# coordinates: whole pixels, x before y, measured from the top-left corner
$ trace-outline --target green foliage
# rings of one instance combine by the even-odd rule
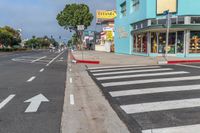
[[[57,16],[57,18],[58,24],[66,29],[68,29],[70,27],[76,27],[78,25],[83,25],[87,28],[91,23],[93,19],[93,15],[90,11],[88,6],[84,4],[67,4],[64,9],[64,10],[60,12]],[[75,30],[74,28],[73,30]]]
[[[19,44],[21,41],[20,33],[16,30],[8,26],[4,26],[6,27],[0,28],[0,43],[4,45],[6,47],[10,46],[11,47],[15,45],[19,45]]]
[[[53,38],[48,38],[47,36],[43,37],[38,37],[37,39],[34,35],[31,40],[26,41],[25,46],[29,48],[33,48],[32,47],[37,49],[40,48],[50,48],[48,47],[52,44],[54,47],[58,46],[58,42]]]

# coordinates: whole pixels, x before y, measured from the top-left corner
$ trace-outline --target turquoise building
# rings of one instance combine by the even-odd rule
[[[200,0],[116,0],[117,8],[117,16],[115,19],[115,52],[119,54],[129,54],[147,56],[164,56],[167,52],[167,56],[188,57],[200,57]],[[168,29],[167,22],[169,22],[169,27]]]

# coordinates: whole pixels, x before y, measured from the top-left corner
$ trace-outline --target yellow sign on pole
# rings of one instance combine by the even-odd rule
[[[97,10],[96,13],[96,18],[99,19],[113,19],[117,16],[116,11],[112,10],[114,11],[99,10]]]
[[[113,31],[106,31],[106,40],[112,41],[113,39]]]

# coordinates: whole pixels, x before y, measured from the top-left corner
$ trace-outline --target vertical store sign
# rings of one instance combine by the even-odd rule
[[[177,11],[177,3],[178,5],[177,0],[157,0],[157,6],[156,4],[157,8],[157,12],[156,10],[157,15],[162,15],[164,11],[169,10],[169,13],[176,13]]]

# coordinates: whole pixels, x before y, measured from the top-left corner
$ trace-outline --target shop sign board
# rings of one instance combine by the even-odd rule
[[[85,26],[83,25],[77,25],[77,30],[79,31],[83,31],[85,28]]]
[[[108,10],[97,10],[96,13],[96,18],[99,19],[114,19],[117,15],[115,10],[110,11]]]
[[[113,27],[103,27],[103,31],[113,31]]]
[[[113,40],[113,31],[106,31],[106,40]]]
[[[157,0],[157,6],[156,4],[157,9],[156,13],[159,15],[164,14],[164,10],[165,11],[169,10],[169,13],[176,13],[177,11],[177,0]]]
[[[128,36],[128,32],[126,32],[124,27],[119,27],[117,31],[118,33],[119,38],[127,38]]]

